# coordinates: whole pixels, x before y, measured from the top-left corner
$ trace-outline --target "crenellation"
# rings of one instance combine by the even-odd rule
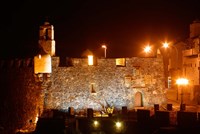
[[[51,57],[52,63],[52,67],[59,67],[60,61],[60,57]]]
[[[20,68],[21,64],[21,59],[15,59],[15,66],[16,68]]]
[[[20,68],[33,67],[33,63],[34,65],[33,60],[32,58],[28,58],[26,59],[13,59],[7,60],[3,59],[5,60],[0,60],[0,69],[6,68],[7,69],[13,69],[16,68],[14,69]]]

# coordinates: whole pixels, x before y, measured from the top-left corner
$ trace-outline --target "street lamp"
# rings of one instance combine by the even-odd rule
[[[170,47],[175,49],[176,57],[175,61],[175,65],[174,68],[178,68],[178,52],[177,48],[173,45],[169,45],[171,44],[167,42],[165,42],[164,41],[163,46],[165,49],[171,48]]]
[[[163,48],[167,50],[169,50],[167,49],[171,50],[172,53],[170,53],[168,53],[168,56],[166,56],[167,61],[168,59],[167,66],[168,64],[167,69],[169,74],[170,74],[172,75],[168,75],[167,73],[168,79],[169,80],[169,77],[170,78],[172,82],[170,82],[171,83],[173,84],[167,86],[169,87],[167,88],[174,88],[174,85],[176,84],[174,84],[176,80],[177,77],[178,79],[179,73],[180,73],[178,68],[179,66],[179,55],[178,50],[176,46],[170,44],[172,43],[168,42],[166,42],[166,41],[162,43]],[[173,52],[174,52],[176,54],[173,54]],[[178,97],[177,95],[177,99],[178,101]],[[168,85],[169,84],[169,81],[168,81]],[[174,51],[172,52],[172,51],[173,49]]]
[[[104,56],[106,59],[106,54],[107,46],[106,45],[102,45],[102,48],[104,48]]]
[[[145,54],[146,53],[150,53],[152,49],[150,45],[147,45],[144,49]]]
[[[177,84],[179,88],[179,86],[184,86],[188,85],[189,81],[188,83],[188,79],[184,78],[180,78],[176,80],[176,84]],[[183,105],[183,91],[182,87],[181,88],[181,100],[180,109],[181,111],[184,110]],[[177,91],[177,100],[178,98],[178,89]]]

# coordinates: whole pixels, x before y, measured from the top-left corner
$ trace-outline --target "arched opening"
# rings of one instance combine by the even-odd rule
[[[142,99],[142,93],[140,92],[136,92],[135,95],[135,101],[134,106],[137,107],[142,107],[143,106]]]

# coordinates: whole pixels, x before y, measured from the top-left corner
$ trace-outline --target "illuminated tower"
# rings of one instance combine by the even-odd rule
[[[39,33],[39,42],[38,40],[39,45],[39,49],[40,49],[39,53],[35,56],[34,57],[34,71],[35,81],[40,83],[42,92],[43,90],[41,97],[39,102],[38,100],[38,104],[40,102],[39,106],[38,106],[40,110],[41,111],[45,110],[47,105],[48,92],[47,90],[48,88],[51,84],[52,63],[52,56],[55,56],[55,48],[54,31],[54,27],[50,23],[46,21],[43,25],[40,26]]]
[[[50,23],[46,21],[43,25],[40,26],[39,33],[39,42],[38,40],[40,50],[38,54],[34,57],[34,73],[39,77],[39,81],[42,81],[43,77],[43,74],[50,74],[52,71],[51,57],[54,56],[55,56],[55,48],[54,31],[54,27]]]
[[[50,54],[50,56],[55,56],[55,46],[54,33],[54,29],[53,24],[52,26],[49,22],[45,22],[44,25],[40,26],[39,35],[39,46],[46,54]]]

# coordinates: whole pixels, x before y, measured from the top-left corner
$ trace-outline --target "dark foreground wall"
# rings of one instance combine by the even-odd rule
[[[0,90],[1,94],[0,101],[0,128],[1,126],[0,134],[2,130],[5,133],[11,134],[17,129],[23,128],[24,126],[31,127],[35,120],[39,110],[40,102],[41,93],[42,91],[39,84],[35,82],[33,72],[33,65],[32,63],[28,64],[24,64],[26,60],[15,61],[14,60],[10,61],[4,61],[4,63],[3,64],[1,60],[0,79]]]

